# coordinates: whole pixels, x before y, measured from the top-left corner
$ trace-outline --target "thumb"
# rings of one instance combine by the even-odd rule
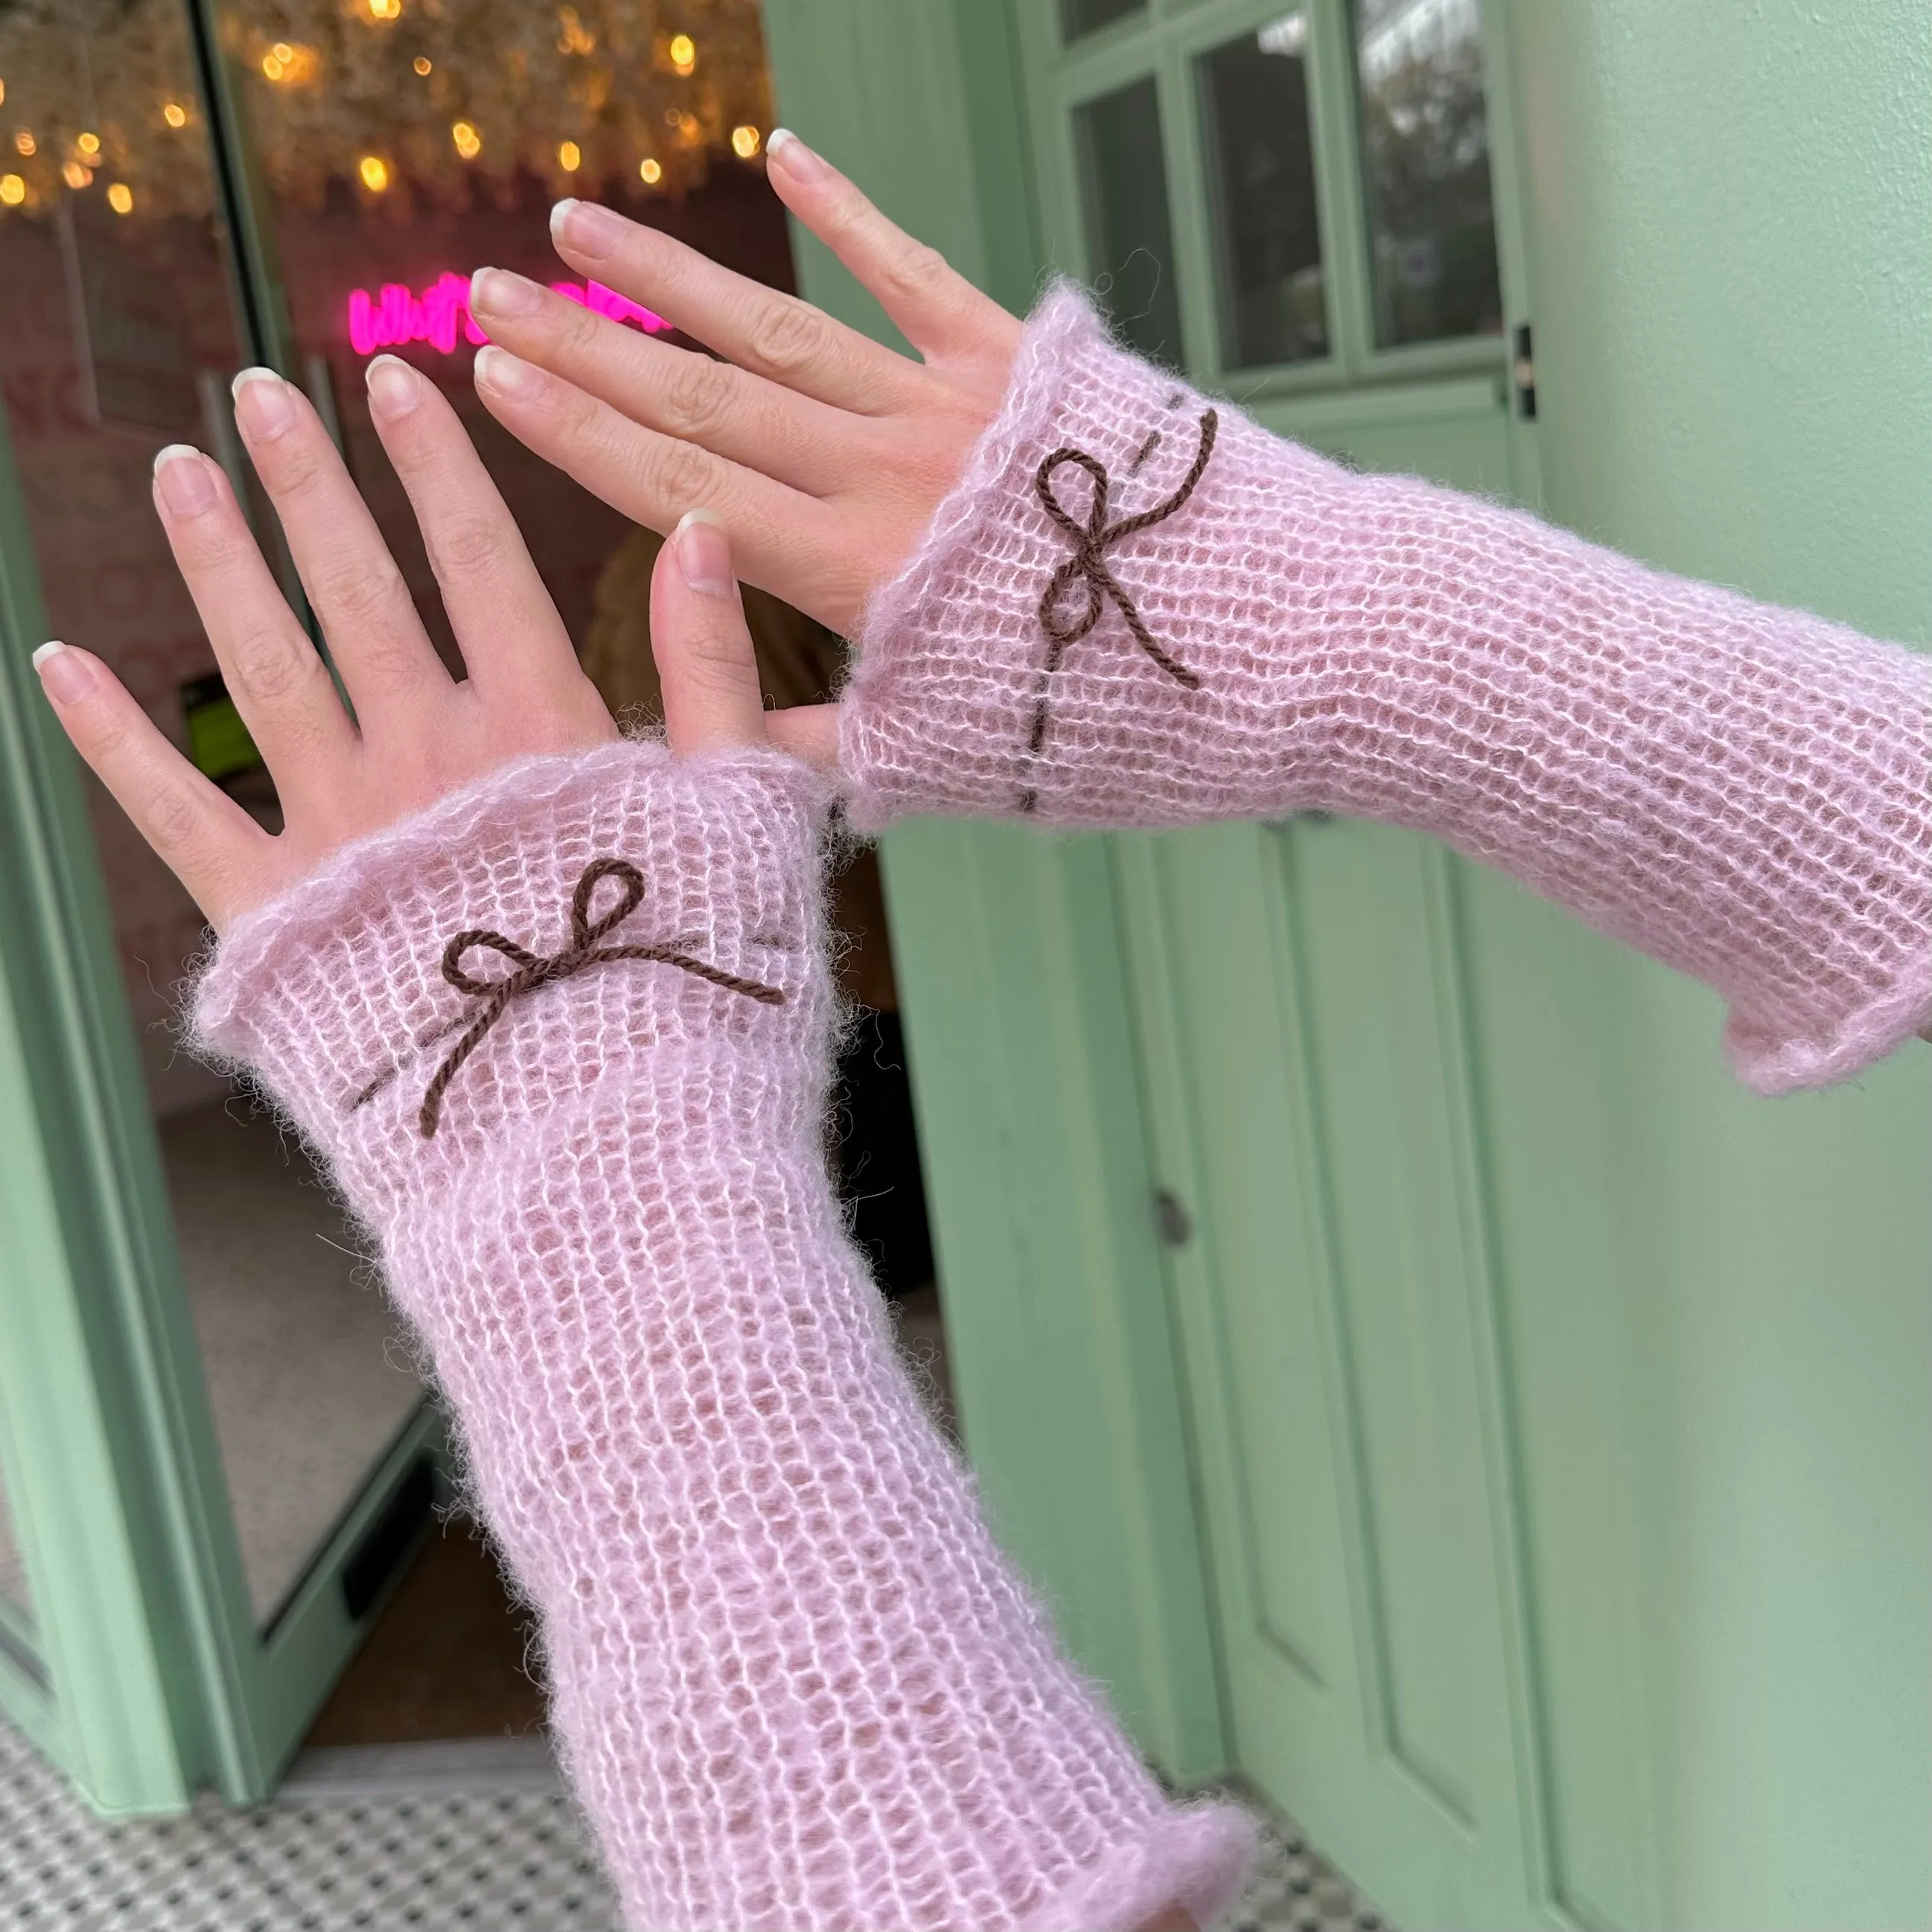
[[[755,657],[733,568],[729,542],[720,520],[710,510],[700,508],[686,512],[659,553],[651,586],[651,639],[661,682],[668,739],[671,751],[680,754],[766,742],[766,724]]]

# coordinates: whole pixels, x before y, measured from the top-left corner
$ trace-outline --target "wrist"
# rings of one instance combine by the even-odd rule
[[[205,1052],[252,1071],[333,1162],[357,1207],[375,1214],[398,1190],[454,1175],[481,1151],[650,1054],[770,1053],[779,1043],[820,1036],[829,1009],[820,956],[817,850],[824,784],[790,759],[763,749],[676,760],[659,745],[623,742],[581,755],[520,760],[410,819],[343,848],[296,887],[236,923],[196,989],[194,1036]]]

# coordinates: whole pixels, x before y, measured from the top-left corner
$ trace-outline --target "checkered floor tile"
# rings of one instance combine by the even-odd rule
[[[308,1754],[273,1804],[233,1812],[206,1799],[187,1817],[104,1823],[74,1798],[58,1774],[11,1730],[0,1724],[0,1928],[12,1932],[620,1932],[611,1895],[554,1772],[529,1741]],[[1255,1886],[1226,1932],[1386,1932],[1382,1922],[1288,1825],[1266,1819],[1267,1852]]]

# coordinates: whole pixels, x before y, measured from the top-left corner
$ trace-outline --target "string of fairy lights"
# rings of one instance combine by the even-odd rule
[[[770,102],[758,0],[584,0],[553,8],[533,0],[237,0],[218,12],[222,50],[240,86],[260,169],[277,197],[302,208],[319,207],[338,183],[374,210],[514,199],[531,176],[554,194],[683,193],[700,184],[716,163],[755,160],[770,124]],[[206,214],[213,190],[183,0],[0,0],[0,214],[46,212],[66,196],[94,196],[115,215]]]

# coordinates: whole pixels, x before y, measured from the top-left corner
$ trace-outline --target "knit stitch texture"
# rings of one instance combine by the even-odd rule
[[[818,892],[824,785],[793,760],[760,750],[676,762],[657,746],[622,743],[580,758],[530,759],[340,854],[301,886],[237,924],[200,988],[196,1024],[204,1048],[254,1069],[332,1164],[341,1190],[379,1238],[390,1292],[425,1340],[465,1443],[471,1484],[524,1592],[538,1609],[560,1751],[636,1931],[1128,1930],[1174,1901],[1207,1923],[1240,1885],[1252,1832],[1235,1808],[1172,1804],[1055,1644],[1042,1612],[988,1536],[965,1471],[933,1427],[900,1364],[882,1305],[849,1244],[827,1174],[824,1136],[832,1016]],[[636,866],[647,890],[610,943],[667,944],[786,997],[767,1005],[656,961],[606,962],[518,996],[449,1086],[433,1139],[417,1119],[424,1088],[473,1004],[441,976],[444,943],[465,928],[491,928],[538,955],[560,950],[584,867],[610,856]]]
[[[1047,676],[1041,595],[1072,546],[1038,496],[1042,460],[1071,447],[1104,466],[1113,522],[1172,492],[1196,449],[1204,399],[1114,345],[1081,296],[1058,289],[1030,320],[1006,400],[917,552],[869,607],[841,716],[853,822],[873,830],[907,813],[1020,815],[1075,828],[1150,827],[1323,809],[1426,830],[1721,992],[1731,1004],[1726,1041],[1742,1077],[1767,1093],[1834,1081],[1880,1057],[1932,1021],[1932,662],[1822,620],[1664,574],[1508,508],[1406,478],[1357,474],[1274,436],[1222,403],[1217,443],[1194,494],[1171,516],[1107,549],[1104,560],[1162,650],[1198,681],[1189,689],[1140,648],[1114,601]],[[1082,520],[1094,486],[1070,464],[1052,478],[1057,500]],[[1058,609],[1082,609],[1077,583]]]

